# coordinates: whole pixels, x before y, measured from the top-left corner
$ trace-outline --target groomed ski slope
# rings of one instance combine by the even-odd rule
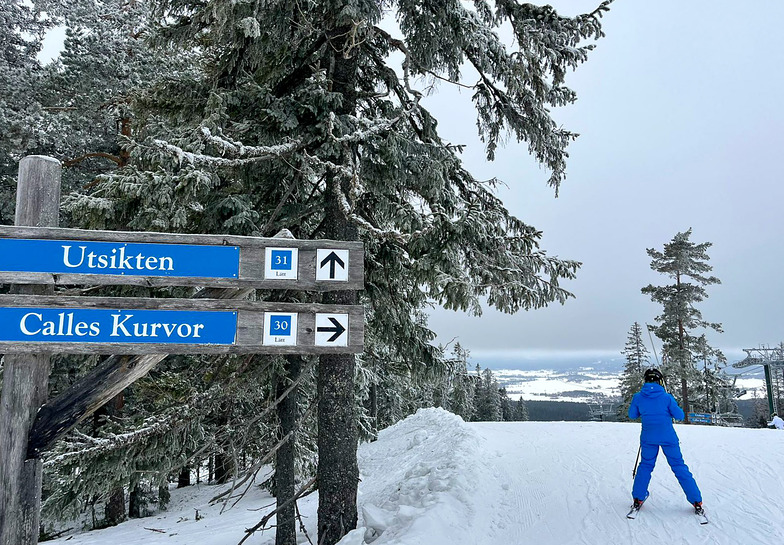
[[[441,409],[426,409],[381,432],[378,441],[360,446],[360,527],[342,539],[341,545],[457,545],[648,545],[712,544],[773,545],[784,543],[784,431],[677,425],[684,457],[702,490],[710,524],[700,527],[662,455],[654,472],[648,501],[635,521],[624,518],[630,503],[631,475],[638,447],[639,423],[526,422],[522,423],[467,423]],[[106,530],[62,537],[52,543],[91,545],[108,543],[234,545],[268,508],[270,498],[256,489],[231,510],[219,515],[219,507],[205,503],[219,489],[205,486],[176,491],[169,512]],[[299,501],[307,530],[315,542],[316,494]],[[275,543],[272,532],[255,535],[245,543],[260,544]],[[194,507],[206,518],[194,521]],[[302,533],[298,542],[308,543]]]

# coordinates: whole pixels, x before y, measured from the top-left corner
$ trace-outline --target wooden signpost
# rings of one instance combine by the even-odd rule
[[[139,378],[169,354],[230,354],[255,353],[282,354],[356,354],[364,347],[364,315],[361,305],[300,304],[240,300],[254,289],[316,291],[344,291],[364,288],[363,245],[358,242],[210,235],[99,231],[58,228],[60,163],[50,157],[32,156],[21,161],[15,226],[0,226],[0,283],[13,284],[10,295],[0,295],[0,354],[6,354],[0,413],[0,545],[29,545],[37,543],[42,471],[40,453],[100,405]],[[52,295],[57,285],[86,285],[189,286],[204,288],[192,299],[154,298],[82,297]],[[53,400],[46,401],[50,353],[114,354],[74,386]],[[118,355],[134,356],[133,364]]]
[[[238,300],[44,296],[0,295],[0,353],[159,354],[185,354],[258,353],[283,354],[358,353],[363,350],[364,316],[361,306],[281,303]]]
[[[362,290],[364,281],[363,245],[359,242],[211,235],[196,235],[138,232],[127,232],[11,226],[0,226],[0,283],[55,285],[109,285],[242,287],[307,291]]]

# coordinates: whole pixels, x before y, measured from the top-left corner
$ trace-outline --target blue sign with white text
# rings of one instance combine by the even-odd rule
[[[271,262],[270,266],[272,270],[291,270],[292,266],[292,250],[281,250],[273,249],[271,252]]]
[[[234,246],[107,242],[95,241],[76,241],[29,239],[0,239],[0,272],[36,272],[57,274],[70,273],[106,275],[227,278],[237,278],[239,271],[239,248]]]
[[[269,320],[269,334],[276,336],[288,336],[292,335],[292,317],[289,315],[272,315]]]
[[[237,311],[136,310],[78,309],[0,307],[0,341],[21,342],[131,343],[197,344],[230,345],[235,344],[237,329]]]

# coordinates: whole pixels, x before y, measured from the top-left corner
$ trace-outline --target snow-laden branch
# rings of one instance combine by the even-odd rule
[[[145,438],[165,431],[173,425],[173,421],[182,419],[184,413],[179,413],[170,415],[149,425],[134,431],[122,434],[110,434],[106,437],[98,438],[90,438],[91,447],[67,452],[58,455],[46,460],[43,465],[47,467],[60,464],[74,457],[81,457],[88,454],[100,452],[108,449],[115,450],[134,444]],[[79,434],[82,441],[86,436]]]
[[[247,146],[241,142],[232,140],[224,135],[214,135],[207,126],[201,126],[200,129],[201,134],[205,141],[218,147],[225,153],[231,154],[235,158],[241,159],[244,158],[252,159],[250,158],[266,159],[285,156],[305,146],[301,138],[287,143],[268,146]]]
[[[336,117],[333,111],[329,113],[329,133],[337,143],[349,143],[362,142],[373,136],[392,129],[397,122],[410,116],[418,106],[418,97],[408,108],[402,109],[400,113],[396,116],[391,118],[385,118],[373,124],[369,124],[367,120],[351,116],[349,117],[361,125],[365,123],[365,127],[348,134],[336,138],[332,133]]]
[[[270,146],[247,146],[219,137],[210,134],[208,128],[202,127],[202,134],[205,138],[209,137],[211,143],[217,145],[226,151],[232,151],[237,157],[231,158],[189,152],[180,147],[163,140],[154,140],[152,146],[176,158],[180,164],[186,162],[197,166],[220,167],[237,167],[255,163],[284,157],[293,153],[305,146],[302,140],[295,140],[289,143]]]

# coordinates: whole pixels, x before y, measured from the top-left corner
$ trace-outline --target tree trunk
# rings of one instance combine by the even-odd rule
[[[105,524],[109,526],[115,526],[125,520],[125,502],[124,489],[120,487],[113,490],[105,505],[104,518]],[[131,505],[133,505],[133,493],[132,491],[131,500]]]
[[[42,464],[40,459],[27,459],[27,447],[29,432],[39,409],[47,399],[49,374],[51,364],[49,354],[13,355],[5,355],[2,394],[0,401],[0,545],[36,545],[39,537]],[[15,225],[22,226],[57,227],[59,223],[61,165],[56,159],[40,156],[28,156],[20,161],[16,201]],[[52,286],[12,286],[12,294],[52,294]]]
[[[376,383],[371,383],[369,390],[369,415],[372,419],[374,436],[372,440],[375,441],[377,437],[378,427],[378,395],[377,390],[378,388]]]
[[[336,355],[325,355],[320,357],[318,388],[319,401],[318,406],[318,480],[319,496],[318,519],[318,542],[327,545],[334,545],[347,533],[357,526],[357,490],[359,477],[356,454],[357,444],[357,433],[354,412],[354,356]]]
[[[142,518],[143,514],[143,506],[144,502],[143,495],[143,491],[138,483],[130,490],[129,497],[129,511],[128,509],[129,518]]]
[[[356,453],[358,438],[355,414],[355,397],[354,380],[356,362],[354,355],[330,355],[320,355],[318,379],[318,481],[319,495],[318,518],[318,544],[334,545],[347,533],[356,527],[358,515],[356,502],[359,477]],[[333,32],[333,46],[330,50],[332,72],[333,92],[343,95],[343,107],[337,113],[342,115],[354,113],[356,101],[356,61],[351,55],[344,55],[341,47],[348,33],[346,27]],[[359,241],[358,230],[346,217],[339,204],[339,195],[350,195],[348,180],[340,181],[334,173],[327,176],[325,222],[326,238],[338,240]],[[356,291],[336,291],[324,293],[322,301],[326,304],[356,305],[358,301]],[[346,164],[351,154],[344,151],[338,164]]]
[[[122,522],[126,519],[125,512],[125,504],[124,487],[120,486],[111,491],[104,509],[104,523],[109,526],[114,526]],[[124,394],[121,392],[110,401],[98,409],[93,415],[93,435],[97,436],[101,427],[105,424],[105,419],[112,416],[120,416],[124,405]]]
[[[235,466],[233,458],[225,453],[219,453],[214,455],[214,476],[216,484],[226,484],[233,475],[235,470]]]
[[[359,475],[356,453],[358,440],[357,425],[355,414],[355,355],[320,355],[317,390],[318,394],[318,480],[319,496],[318,519],[318,544],[334,545],[347,533],[356,527],[358,517],[356,504]],[[328,235],[329,239],[358,240],[356,228],[350,225],[340,212],[333,198],[327,216],[332,227]],[[327,304],[356,305],[357,301],[356,291],[337,291],[324,294],[323,302]],[[334,190],[328,190],[330,195],[336,194]]]
[[[181,488],[186,487],[191,485],[191,470],[190,466],[185,466],[179,471],[178,477],[177,488]]]
[[[683,410],[685,415],[684,419],[684,423],[688,424],[690,408],[688,398],[687,367],[687,363],[684,357],[684,349],[685,345],[684,340],[685,335],[682,318],[678,318],[679,340],[679,357],[681,369],[681,392],[683,403]],[[681,282],[680,281],[680,273],[677,273],[676,278],[676,291],[680,291]]]
[[[296,454],[296,442],[293,436],[280,447],[276,454],[275,489],[278,512],[276,516],[276,545],[297,545],[295,504],[293,500],[296,490],[296,472],[295,468]],[[298,388],[294,388],[277,406],[277,411],[279,422],[279,434],[281,438],[294,430],[297,422],[298,412]],[[276,386],[276,398],[280,397],[290,387],[291,383],[297,380],[301,372],[302,360],[298,355],[286,356],[285,373],[284,377],[279,377]]]

